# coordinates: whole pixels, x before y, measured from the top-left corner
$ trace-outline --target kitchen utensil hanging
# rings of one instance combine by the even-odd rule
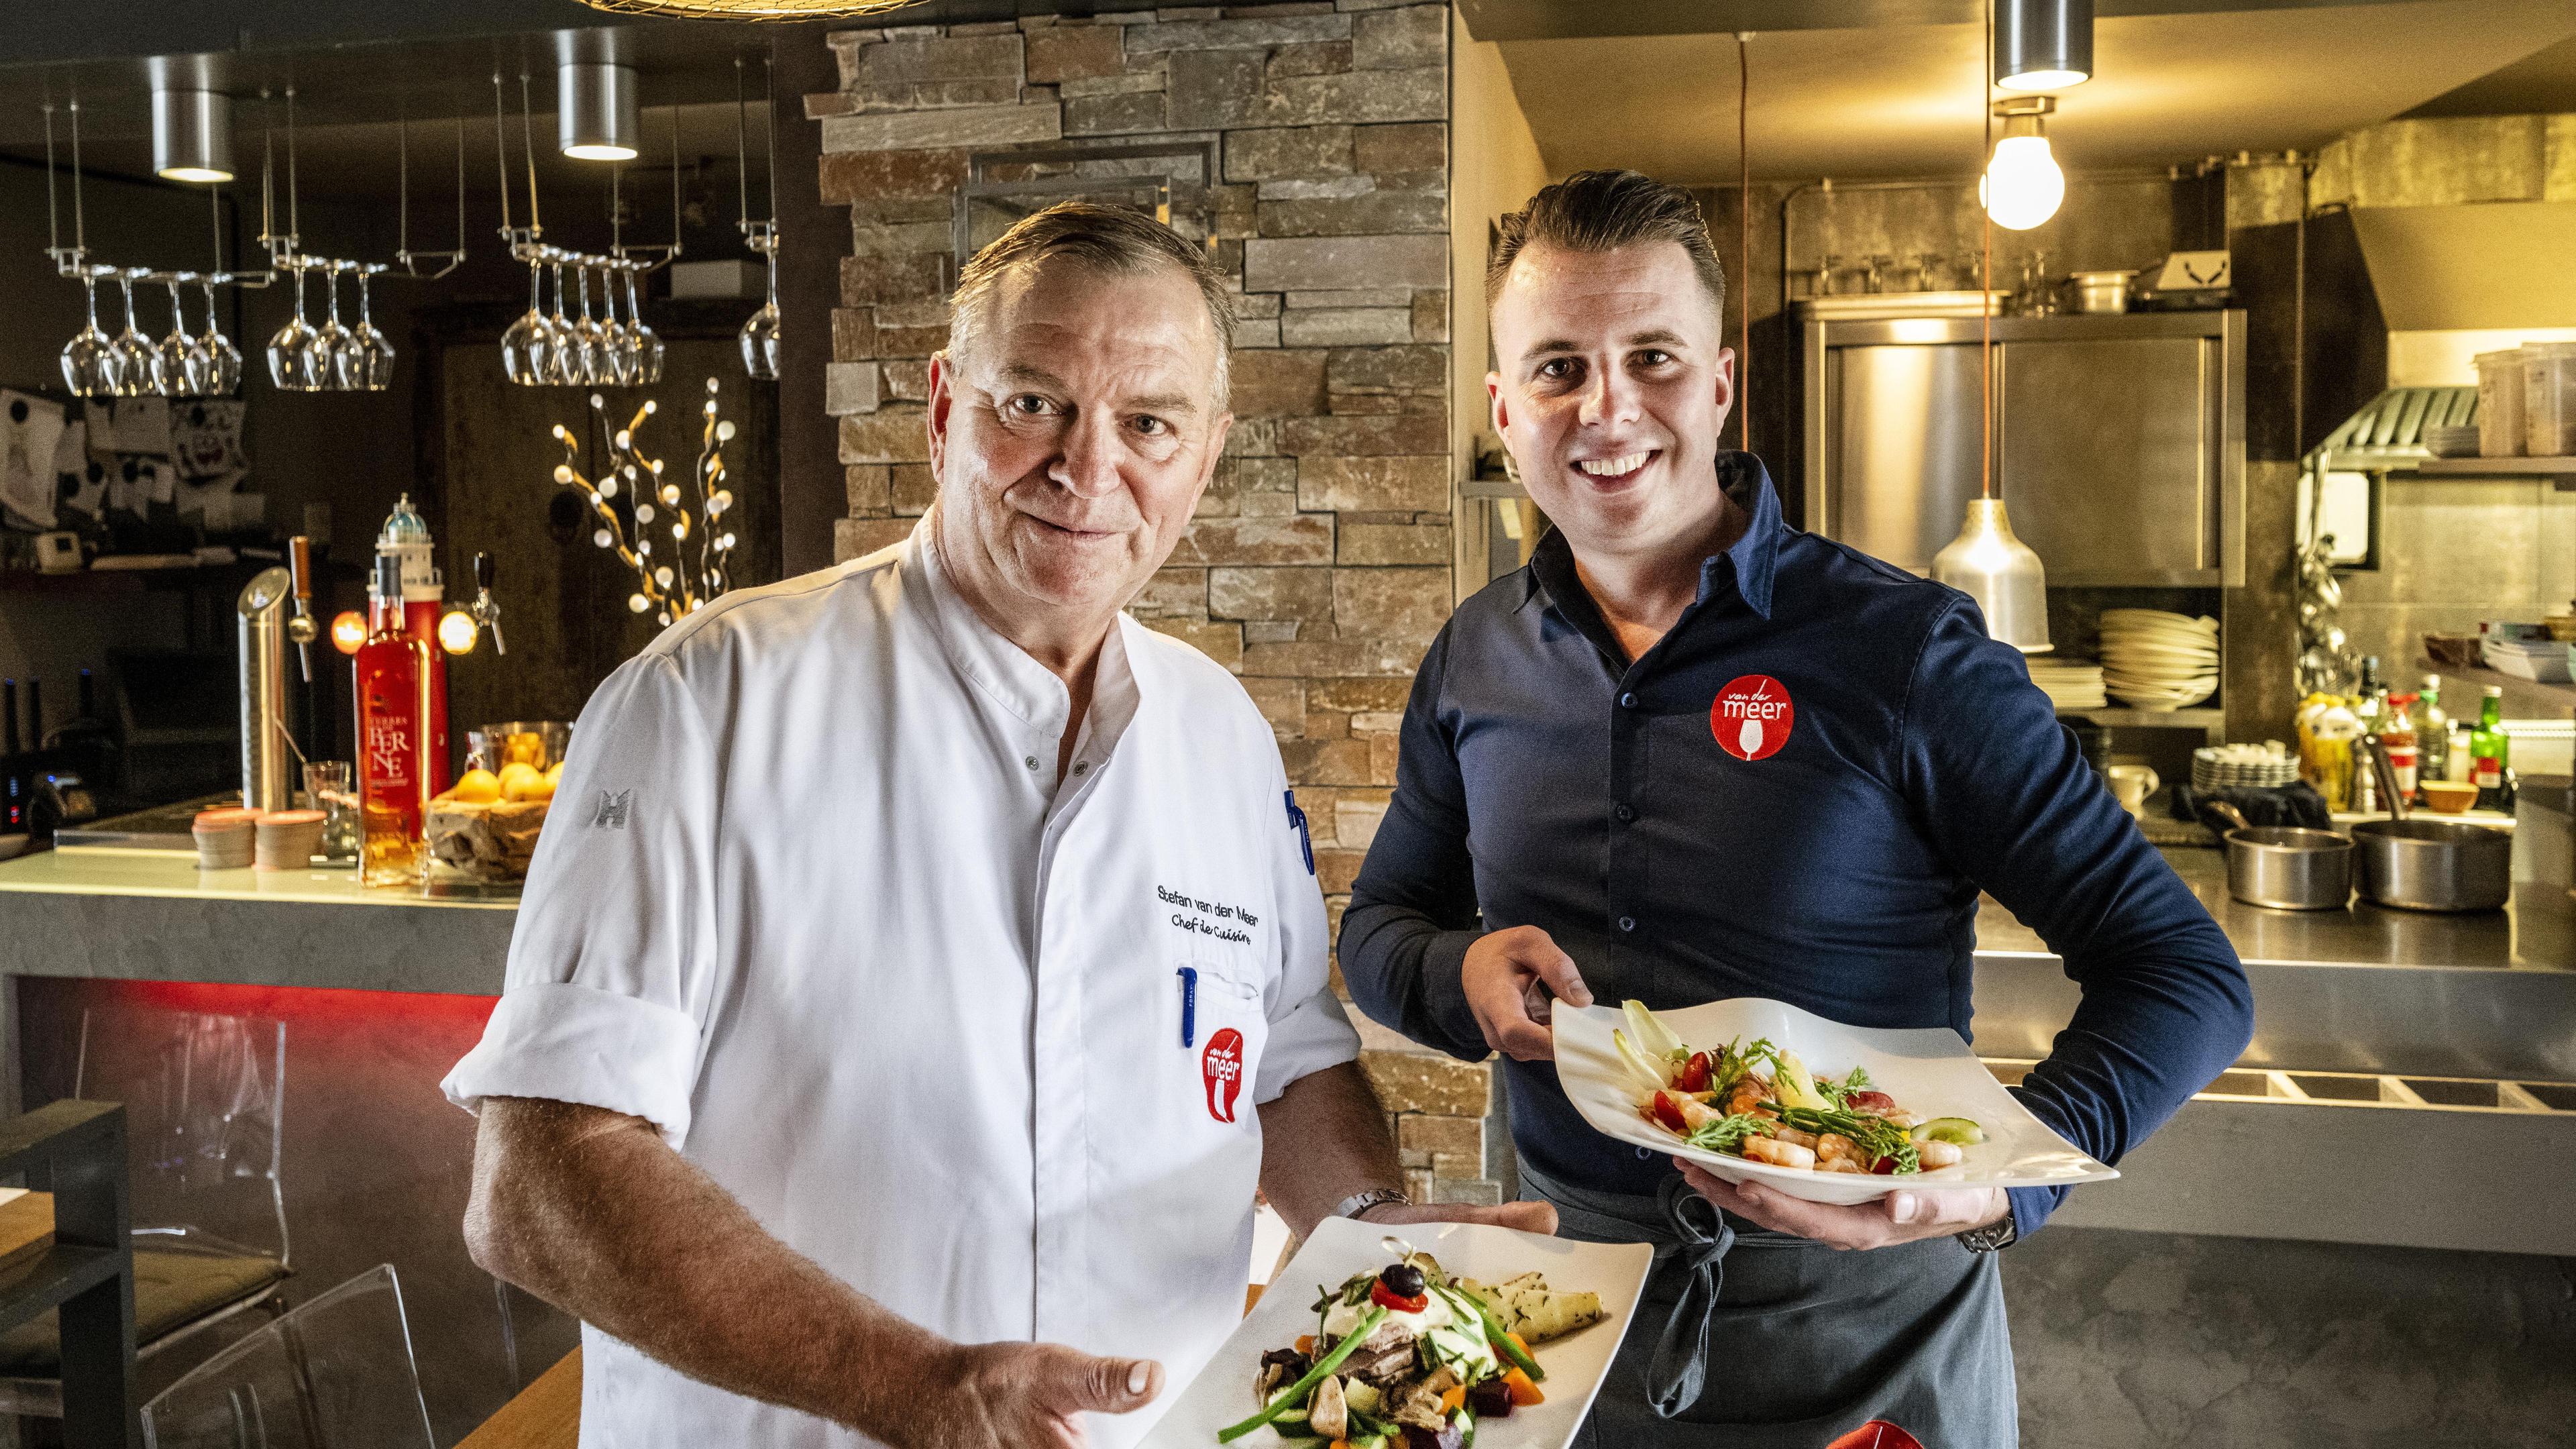
[[[618,171],[611,170],[611,250],[605,255],[561,248],[545,242],[535,170],[529,77],[524,68],[519,77],[522,94],[522,137],[527,183],[528,226],[515,227],[511,218],[505,94],[502,75],[495,70],[496,158],[501,181],[502,235],[511,257],[530,268],[529,307],[504,333],[501,344],[505,377],[523,386],[621,386],[658,384],[663,376],[665,347],[641,314],[637,280],[682,255],[677,106],[669,110],[673,235],[668,247],[630,247],[623,243]],[[550,273],[555,281],[552,312],[546,309],[544,281]],[[592,274],[599,276],[600,311],[594,315],[591,300]],[[622,286],[626,304],[626,319],[617,318],[617,297]],[[566,269],[571,269],[574,291],[567,294]]]
[[[743,59],[738,53],[734,61],[737,77],[738,185],[741,209],[738,225],[750,250],[762,256],[766,264],[766,301],[741,328],[738,341],[746,371],[754,380],[775,381],[779,375],[781,318],[777,297],[778,239],[776,217],[774,79],[764,58],[764,93],[767,112],[767,194],[769,218],[756,224],[749,218],[747,131],[744,114]]]

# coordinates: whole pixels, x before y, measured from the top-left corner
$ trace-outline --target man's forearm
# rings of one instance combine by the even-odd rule
[[[1356,1063],[1346,1063],[1296,1079],[1279,1098],[1259,1108],[1264,1135],[1260,1181],[1265,1197],[1298,1237],[1303,1238],[1345,1198],[1373,1188],[1401,1186],[1403,1172],[1379,1102]]]
[[[730,1195],[671,1148],[643,1121],[596,1109],[524,1099],[490,1099],[483,1103],[466,1235],[478,1262],[488,1270],[690,1376],[724,1389],[868,1430],[896,1421],[909,1388],[937,1380],[954,1345],[861,1295],[773,1237]]]

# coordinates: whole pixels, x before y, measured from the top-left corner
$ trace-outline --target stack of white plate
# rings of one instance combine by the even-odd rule
[[[2201,792],[2237,787],[2275,788],[2287,785],[2297,778],[2298,763],[2282,741],[2267,741],[2262,744],[2238,743],[2199,748],[2192,753],[2192,787]]]
[[[2219,680],[2218,620],[2206,617],[2194,618],[2166,611],[2139,609],[2109,609],[2101,617],[2103,676],[2109,694],[2134,707],[2164,712],[2200,703],[2216,691]]]
[[[2026,661],[2031,679],[2050,699],[2054,708],[2060,712],[2105,708],[2107,704],[2102,666],[2085,661],[2032,655]]]

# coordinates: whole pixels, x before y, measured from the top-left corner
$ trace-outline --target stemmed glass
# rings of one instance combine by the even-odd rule
[[[563,270],[565,254],[557,250],[552,259],[556,307],[547,322],[550,341],[549,364],[545,380],[556,385],[578,385],[582,380],[581,344],[578,334],[564,313],[565,294]]]
[[[591,267],[585,261],[575,266],[579,292],[579,316],[574,328],[576,337],[578,380],[586,385],[613,383],[615,379],[615,362],[610,353],[612,339],[592,316],[590,288]]]
[[[544,267],[533,259],[530,263],[530,307],[505,332],[501,343],[505,375],[513,383],[530,386],[541,385],[549,380],[553,365],[553,351],[549,325],[541,309],[541,282]]]
[[[126,320],[125,326],[112,343],[117,359],[116,394],[122,396],[142,395],[153,388],[156,357],[152,342],[139,330],[132,292],[133,280],[149,273],[139,269],[124,269],[116,273],[122,289]]]
[[[172,328],[156,348],[155,382],[159,391],[170,396],[203,396],[208,390],[210,359],[201,340],[191,336],[185,328],[184,312],[178,275],[164,278],[169,290],[173,314]]]
[[[328,297],[326,318],[307,345],[303,367],[308,387],[317,390],[354,390],[356,386],[352,334],[340,319],[337,286],[338,274],[354,264],[335,260],[322,266]]]
[[[113,395],[119,388],[118,361],[112,340],[97,324],[95,291],[97,280],[110,269],[83,267],[80,274],[87,297],[87,322],[65,345],[59,358],[67,389],[78,397]]]
[[[780,310],[777,303],[776,237],[774,231],[766,231],[753,239],[767,260],[767,302],[744,325],[739,334],[740,349],[749,376],[757,380],[776,380],[779,374],[779,344]]]
[[[386,390],[391,381],[396,353],[389,339],[371,320],[369,276],[377,269],[361,265],[357,268],[360,291],[360,321],[352,331],[344,363],[353,385],[368,391]]]
[[[628,309],[627,343],[632,364],[630,380],[646,385],[659,384],[663,373],[665,349],[661,339],[642,319],[637,299],[636,280],[642,265],[630,261],[623,268]]]
[[[204,390],[208,396],[226,396],[237,390],[241,382],[243,358],[238,348],[220,329],[217,319],[217,302],[214,279],[202,279],[208,307],[207,330],[197,339],[206,359]]]
[[[288,258],[283,264],[294,278],[294,312],[292,318],[272,336],[265,351],[273,385],[283,390],[309,391],[312,385],[304,371],[306,357],[316,332],[305,318],[305,268],[301,258]]]
[[[636,381],[637,362],[629,330],[618,318],[615,291],[615,273],[622,265],[621,261],[610,260],[601,262],[600,277],[602,322],[601,327],[602,369],[607,382],[620,386],[631,385]]]

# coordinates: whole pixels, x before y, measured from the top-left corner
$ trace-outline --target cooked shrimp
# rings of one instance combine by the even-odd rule
[[[1916,1143],[1921,1167],[1926,1171],[1958,1165],[1963,1159],[1963,1149],[1957,1144],[1933,1140]]]
[[[1924,1120],[1919,1114],[1902,1109],[1893,1109],[1875,1114],[1891,1125],[1910,1130]]]
[[[1737,1084],[1729,1096],[1727,1105],[1729,1113],[1750,1113],[1769,1099],[1769,1094],[1764,1084],[1757,1079],[1748,1077]]]
[[[1816,1165],[1816,1155],[1810,1148],[1762,1136],[1750,1136],[1743,1143],[1744,1156],[1752,1159],[1788,1168],[1813,1169]]]
[[[1815,1152],[1820,1161],[1848,1160],[1857,1163],[1863,1161],[1863,1154],[1857,1143],[1848,1137],[1834,1133],[1824,1133],[1816,1141]]]
[[[1685,1125],[1685,1132],[1696,1131],[1701,1126],[1722,1121],[1725,1115],[1703,1104],[1694,1097],[1680,1097],[1680,1109]]]
[[[1817,1147],[1819,1139],[1816,1135],[1792,1128],[1782,1127],[1774,1135],[1774,1140],[1788,1143],[1813,1150]]]

